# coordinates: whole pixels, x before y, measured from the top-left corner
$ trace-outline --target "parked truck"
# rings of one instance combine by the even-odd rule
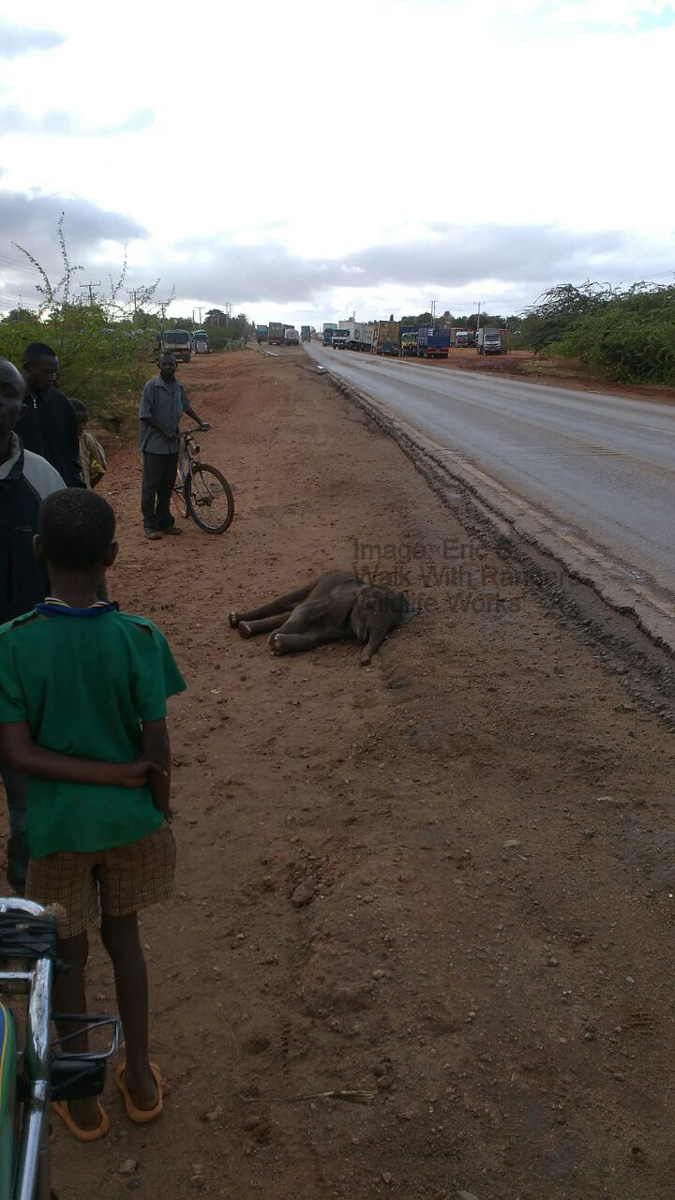
[[[273,345],[282,346],[284,343],[284,324],[279,322],[270,322],[268,328],[268,341],[269,345]]]
[[[324,323],[323,328],[323,336],[322,338],[324,346],[332,344],[333,333],[338,327],[336,323]]]
[[[310,342],[311,338],[311,327],[307,325],[303,325],[301,328],[301,338],[302,342]]]
[[[401,333],[401,357],[414,357],[418,355],[417,334],[417,330],[408,330]]]
[[[436,329],[430,327],[419,329],[417,336],[417,353],[420,358],[442,358],[447,359],[450,345],[450,333],[448,329]]]
[[[189,331],[182,329],[169,329],[163,331],[161,335],[161,350],[165,352],[174,354],[177,360],[190,362],[193,345],[192,335]]]
[[[344,349],[348,348],[349,342],[349,329],[337,328],[332,331],[332,335],[331,344],[334,349]]]
[[[372,349],[374,333],[374,323],[367,323],[357,322],[353,320],[341,321],[338,332],[347,331],[348,335],[347,348],[351,350],[368,352]]]
[[[372,351],[378,355],[398,356],[400,352],[399,339],[400,333],[399,322],[391,321],[375,322],[373,333]]]
[[[196,354],[205,354],[210,352],[210,342],[208,334],[205,330],[196,330],[193,335],[194,350]]]
[[[469,331],[465,329],[456,329],[455,334],[455,345],[458,347],[469,347]]]
[[[478,355],[498,354],[502,354],[502,338],[500,330],[491,328],[484,328],[478,330],[476,334],[476,347]]]
[[[256,325],[256,338],[258,345],[268,341],[269,329],[267,325]]]
[[[296,329],[291,326],[286,326],[284,333],[284,341],[286,345],[299,345],[300,339],[299,335]]]

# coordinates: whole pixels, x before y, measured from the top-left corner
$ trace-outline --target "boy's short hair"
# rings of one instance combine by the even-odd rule
[[[28,345],[24,351],[23,356],[23,365],[25,366],[34,364],[41,361],[46,358],[58,358],[56,352],[46,343],[35,342]]]
[[[85,404],[78,399],[69,397],[72,406],[75,412],[76,418],[79,421],[89,419],[89,412]]]
[[[115,514],[109,503],[101,496],[83,488],[69,488],[51,494],[41,504],[38,515],[38,531],[46,559],[58,569],[75,571],[92,569],[102,563],[104,556],[114,539],[115,531]]]

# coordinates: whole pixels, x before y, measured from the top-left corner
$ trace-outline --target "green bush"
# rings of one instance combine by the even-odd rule
[[[623,291],[588,283],[580,290],[569,285],[546,292],[540,305],[529,310],[522,323],[523,344],[539,353],[578,360],[590,372],[617,381],[632,383],[675,384],[675,286],[662,286],[641,282]]]

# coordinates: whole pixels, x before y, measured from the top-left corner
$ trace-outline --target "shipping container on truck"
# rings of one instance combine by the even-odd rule
[[[458,347],[469,347],[469,331],[465,329],[457,329],[455,332],[455,345]]]
[[[376,322],[374,326],[373,341],[373,352],[379,355],[398,356],[400,351],[399,343],[400,331],[399,322],[391,321],[384,322]]]
[[[259,344],[268,340],[269,330],[267,325],[256,325],[256,339]]]
[[[304,324],[301,328],[301,338],[302,342],[309,342],[311,339],[311,327]]]
[[[368,323],[358,322],[351,320],[340,321],[339,332],[347,330],[348,336],[347,349],[358,351],[370,352],[372,348],[374,333],[374,325],[372,322]]]
[[[270,322],[268,328],[268,341],[269,345],[276,345],[280,346],[284,344],[284,324],[277,322]]]
[[[417,341],[418,357],[427,358],[447,358],[450,344],[450,335],[449,330],[436,330],[430,327],[418,330]]]

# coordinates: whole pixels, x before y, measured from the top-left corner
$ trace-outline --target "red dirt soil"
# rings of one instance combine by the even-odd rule
[[[169,1081],[164,1113],[155,1124],[137,1128],[127,1121],[110,1075],[105,1098],[113,1131],[99,1144],[80,1146],[56,1123],[55,1182],[60,1200],[113,1200],[128,1191],[173,1200],[199,1193],[235,1200],[253,1194],[276,1200],[452,1199],[465,1193],[486,1200],[672,1200],[673,1186],[673,741],[658,717],[630,701],[627,675],[609,672],[582,633],[562,623],[535,599],[511,567],[467,534],[394,444],[330,387],[300,349],[273,359],[251,350],[202,360],[180,369],[197,409],[215,428],[202,439],[202,458],[222,468],[236,488],[237,516],[228,534],[213,538],[186,521],[182,538],[144,541],[138,508],[140,465],[133,445],[115,455],[103,487],[118,512],[121,553],[109,587],[124,609],[152,617],[167,634],[190,687],[171,707],[179,871],[175,901],[142,916],[150,975],[152,1055]],[[360,668],[354,643],[278,660],[263,641],[245,642],[227,626],[228,609],[255,605],[331,568],[373,570],[378,563],[425,611],[389,638],[368,669]],[[110,968],[95,944],[88,976],[92,1010],[115,1011]]]

